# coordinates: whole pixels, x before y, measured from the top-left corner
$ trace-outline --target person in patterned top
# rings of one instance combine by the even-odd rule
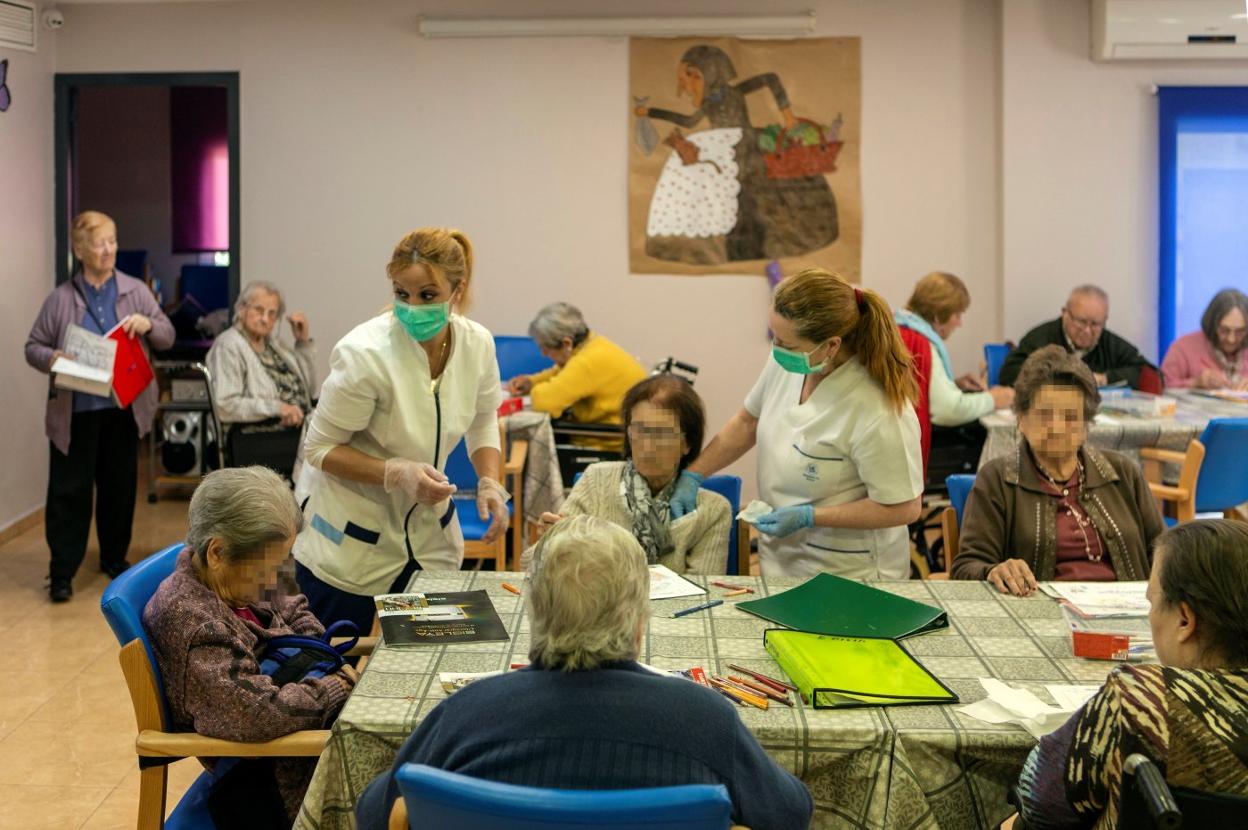
[[[1158,539],[1148,590],[1151,629],[1160,664],[1123,664],[1112,671],[1103,688],[1061,728],[1043,738],[1026,760],[1017,791],[1020,815],[1014,830],[1049,830],[1053,828],[1113,828],[1117,826],[1123,763],[1130,754],[1143,753],[1159,767],[1169,785],[1215,793],[1248,795],[1248,524],[1220,519],[1189,522],[1168,531]]]

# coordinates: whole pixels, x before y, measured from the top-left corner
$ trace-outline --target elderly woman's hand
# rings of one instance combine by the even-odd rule
[[[1193,385],[1198,388],[1209,389],[1225,388],[1228,384],[1228,380],[1226,376],[1220,369],[1214,368],[1204,368],[1195,380]]]
[[[358,682],[360,675],[357,669],[349,664],[344,664],[336,674],[346,681],[352,688]]]
[[[152,323],[149,318],[141,314],[135,313],[128,316],[121,321],[121,328],[131,338],[147,334],[152,328]]]
[[[302,408],[297,405],[291,404],[282,404],[279,411],[279,421],[282,426],[293,427],[301,425],[304,419],[304,414]]]
[[[508,389],[511,394],[517,396],[522,396],[528,394],[532,388],[532,379],[527,375],[521,375],[511,379],[508,383]]]
[[[310,328],[306,316],[301,312],[294,312],[287,317],[292,330],[293,335],[296,341],[301,343],[310,340]]]
[[[543,512],[540,517],[537,528],[537,538],[539,539],[557,523],[567,517],[563,514],[548,512]]]
[[[987,580],[993,584],[1000,592],[1022,597],[1031,595],[1038,588],[1038,584],[1032,571],[1027,563],[1021,559],[1014,558],[1005,560],[992,568],[987,575]]]
[[[489,519],[490,524],[481,540],[487,543],[492,542],[509,528],[509,513],[506,505],[511,496],[500,483],[489,477],[479,477],[476,499],[479,517],[483,521]]]

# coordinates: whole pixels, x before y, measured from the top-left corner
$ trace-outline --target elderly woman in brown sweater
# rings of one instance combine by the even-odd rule
[[[1145,580],[1149,577],[1152,542],[1164,529],[1160,513],[1136,462],[1121,454],[1087,445],[1087,424],[1094,417],[1100,402],[1096,381],[1084,363],[1058,346],[1048,346],[1033,353],[1026,361],[1015,384],[1014,406],[1022,436],[1013,453],[991,460],[978,473],[965,509],[961,548],[951,567],[953,579],[987,579],[1001,592],[1025,597],[1037,589],[1037,581],[1066,580],[1086,581]]]
[[[333,721],[359,677],[349,665],[333,674],[278,685],[260,670],[261,655],[272,637],[295,635],[321,637],[325,628],[308,609],[306,597],[284,595],[278,578],[304,520],[289,488],[277,474],[263,467],[219,469],[204,478],[190,501],[188,539],[172,574],[162,582],[142,615],[163,676],[173,728],[233,741],[265,742],[299,730],[325,728]],[[208,802],[217,826],[291,826],[315,764],[314,758],[239,761],[227,774],[220,770]]]

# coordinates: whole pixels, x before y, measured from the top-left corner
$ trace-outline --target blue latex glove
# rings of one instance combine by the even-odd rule
[[[754,524],[758,530],[771,536],[784,537],[803,529],[814,527],[814,507],[809,504],[782,507],[757,519]]]
[[[686,470],[680,474],[669,501],[670,513],[672,520],[678,519],[696,509],[697,493],[705,479],[702,475]]]

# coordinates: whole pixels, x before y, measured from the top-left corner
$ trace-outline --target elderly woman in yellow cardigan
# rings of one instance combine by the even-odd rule
[[[532,409],[586,424],[621,424],[621,404],[627,391],[647,376],[646,372],[638,361],[621,347],[589,329],[579,309],[567,303],[557,301],[541,309],[529,327],[529,334],[538,344],[543,354],[557,365],[536,374],[513,377],[507,385],[513,395],[530,395]]]

